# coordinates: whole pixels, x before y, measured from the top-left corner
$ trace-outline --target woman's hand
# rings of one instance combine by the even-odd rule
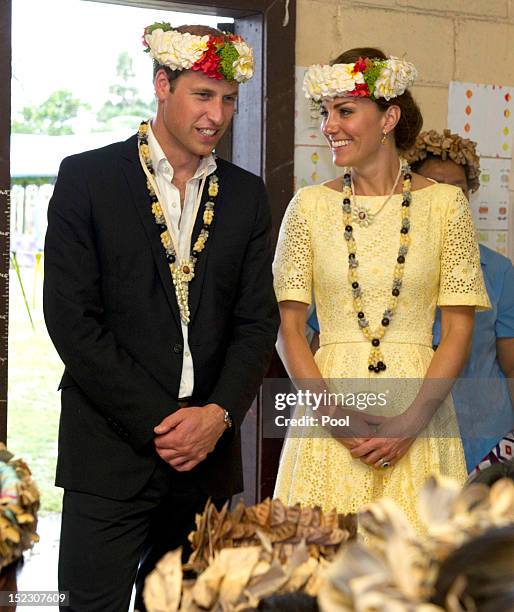
[[[382,423],[376,431],[375,437],[366,440],[350,449],[353,457],[359,459],[364,463],[379,470],[385,463],[389,464],[387,467],[395,465],[407,452],[415,440],[419,432],[418,428],[413,427],[411,419],[404,414],[384,419]]]
[[[426,426],[449,393],[455,379],[463,367],[470,349],[474,317],[474,306],[441,306],[441,342],[431,361],[422,385],[413,403],[403,414],[388,418],[379,426],[375,436],[350,449],[352,456],[359,459],[365,464],[380,469],[385,462],[390,466],[396,464],[407,452],[419,434]]]
[[[334,427],[330,427],[330,431],[332,435],[337,441],[350,450],[362,444],[376,435],[377,427],[384,422],[387,418],[382,416],[374,415],[353,410],[347,410],[341,409],[337,415],[339,419],[342,416],[348,417],[349,422],[348,426]]]

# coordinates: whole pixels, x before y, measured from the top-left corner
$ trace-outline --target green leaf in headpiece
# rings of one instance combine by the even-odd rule
[[[375,83],[379,76],[383,68],[386,64],[386,60],[373,59],[370,63],[364,74],[364,78],[369,90],[372,97],[374,96]]]
[[[226,43],[221,47],[217,53],[221,59],[220,60],[220,71],[228,81],[236,79],[235,78],[233,66],[234,62],[239,58],[239,54],[233,44]]]
[[[145,34],[151,34],[154,30],[161,29],[165,32],[169,31],[173,29],[170,23],[164,22],[157,22],[145,28]]]

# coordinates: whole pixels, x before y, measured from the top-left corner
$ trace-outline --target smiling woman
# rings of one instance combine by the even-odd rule
[[[399,95],[392,97],[374,96],[372,100],[363,95],[363,89],[357,89],[358,94],[342,102],[346,109],[351,102],[355,106],[357,102],[364,102],[368,107],[372,107],[377,111],[384,113],[390,108],[395,107],[399,109],[399,117],[394,129],[394,138],[397,150],[406,151],[412,147],[423,124],[423,119],[419,108],[410,91],[406,89]],[[375,58],[387,63],[388,57],[379,49],[364,47],[350,50],[337,57],[330,65],[341,64],[345,65],[357,63],[360,58]],[[368,87],[367,83],[362,83],[361,87]],[[371,69],[376,72],[376,66]],[[375,89],[377,81],[375,79]],[[347,165],[355,165],[351,163]]]
[[[356,512],[364,505],[384,495],[395,499],[418,528],[417,497],[424,479],[431,473],[450,474],[463,482],[467,474],[453,404],[446,396],[465,360],[472,331],[474,309],[488,308],[469,206],[461,191],[449,185],[436,185],[412,172],[400,152],[412,146],[423,122],[420,112],[408,89],[417,75],[414,65],[372,48],[354,48],[342,54],[330,66],[314,65],[307,70],[303,87],[307,97],[319,103],[322,117],[321,129],[331,148],[334,164],[344,175],[326,183],[301,189],[292,200],[283,219],[274,265],[275,289],[281,313],[278,349],[291,378],[301,389],[352,391],[351,379],[364,379],[373,392],[380,378],[387,378],[395,398],[378,414],[352,411],[345,438],[334,432],[329,438],[320,426],[308,425],[285,440],[275,494],[286,504],[320,505],[325,510],[335,508],[340,512]],[[304,333],[308,306],[314,294],[320,326],[320,348],[313,358]],[[444,334],[436,356],[431,346],[435,304],[442,306]],[[326,405],[317,412],[343,418],[350,413],[346,406]],[[312,416],[308,406],[298,405],[293,419]]]

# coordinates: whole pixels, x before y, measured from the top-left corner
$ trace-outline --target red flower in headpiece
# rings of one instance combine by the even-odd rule
[[[219,80],[223,79],[223,75],[219,71],[220,58],[216,53],[217,48],[216,43],[220,41],[220,37],[210,37],[208,44],[208,48],[204,53],[201,58],[192,65],[191,69],[195,71],[202,71],[209,77]]]
[[[145,48],[149,48],[149,45],[145,38],[145,37],[147,33],[147,28],[145,28],[143,32],[142,39],[142,43]]]
[[[359,72],[364,73],[364,72],[367,68],[368,65],[367,58],[364,58],[360,57],[354,66],[354,72]]]
[[[357,97],[370,97],[370,92],[367,84],[365,83],[361,83],[363,84],[356,84],[354,90],[350,92],[346,92],[344,96]]]

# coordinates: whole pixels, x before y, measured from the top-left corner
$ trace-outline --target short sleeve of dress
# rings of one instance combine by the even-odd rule
[[[312,299],[312,263],[313,259],[311,243],[310,227],[306,213],[301,190],[293,198],[289,204],[282,221],[273,265],[274,285],[276,296],[278,302],[289,300],[297,301],[310,304]]]
[[[509,262],[508,267],[505,272],[503,280],[503,286],[497,308],[496,331],[497,338],[510,338],[514,337],[514,267]]]
[[[441,255],[440,282],[438,301],[439,306],[465,305],[475,306],[476,310],[485,310],[490,309],[490,302],[485,287],[480,264],[480,257],[469,203],[461,190],[451,191],[456,194],[448,206],[444,225]]]

